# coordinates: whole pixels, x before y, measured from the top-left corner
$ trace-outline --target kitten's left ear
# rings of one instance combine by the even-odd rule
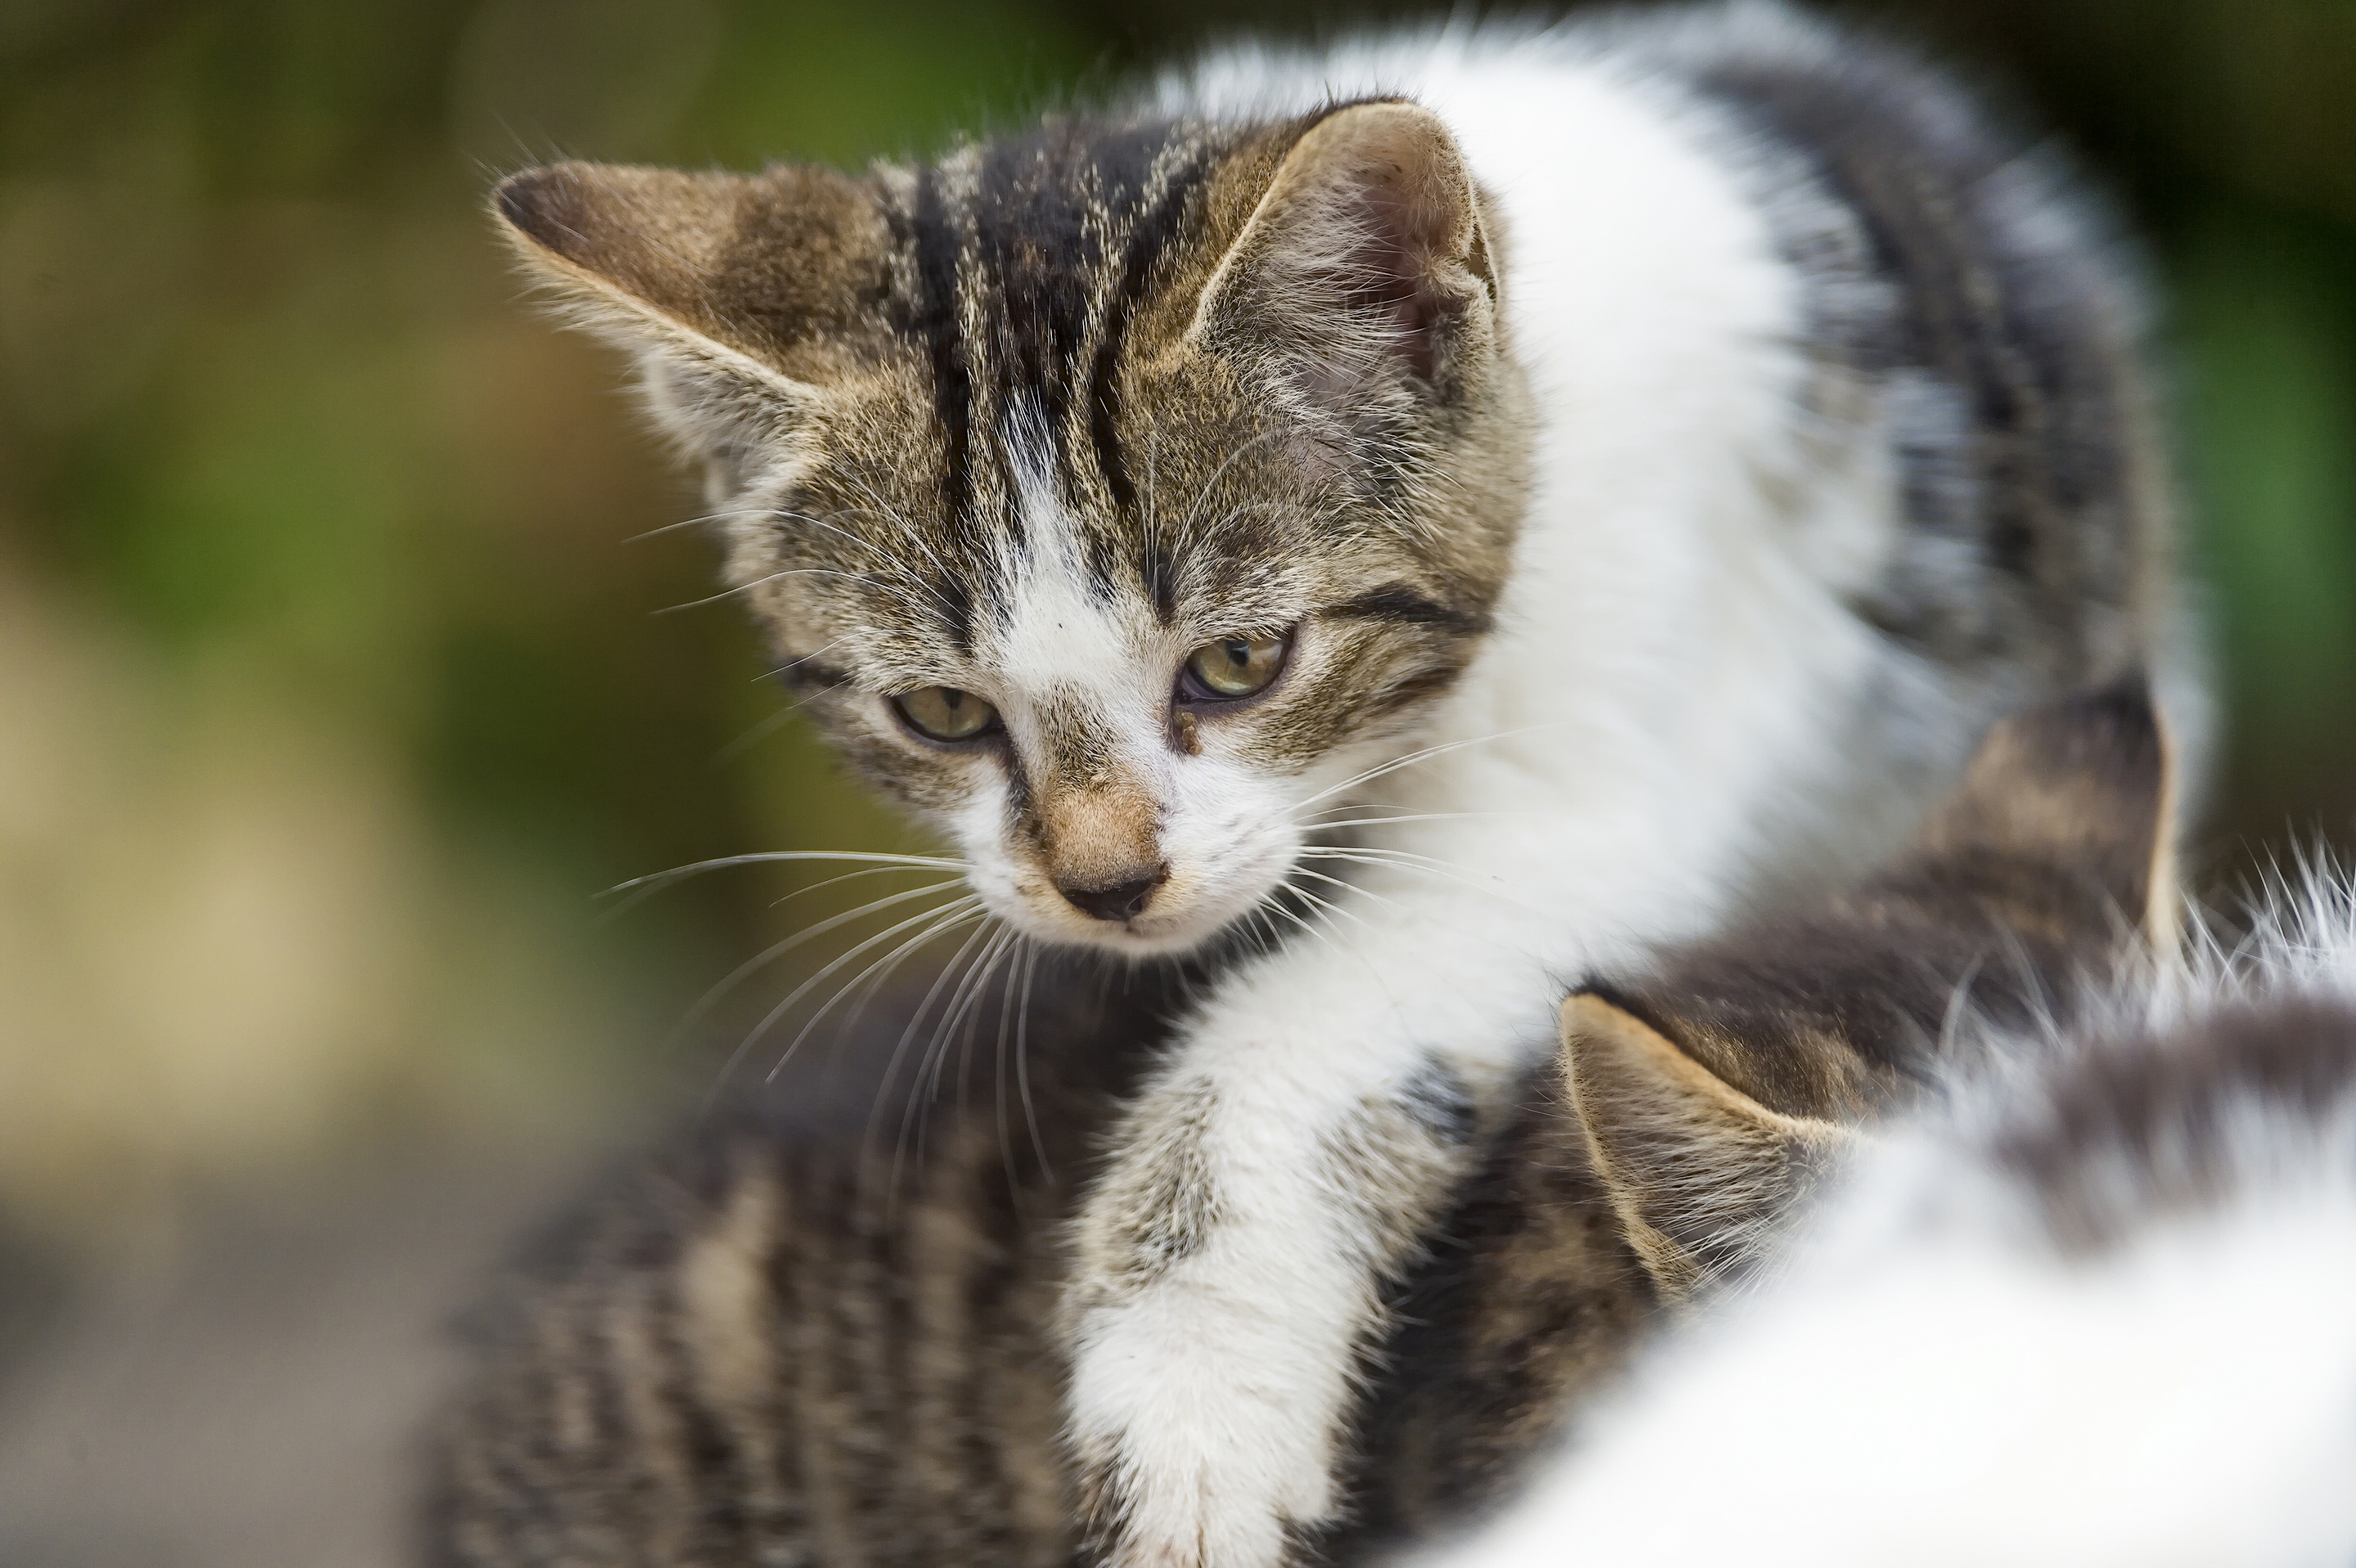
[[[1857,1143],[1858,1135],[1832,1122],[1776,1113],[1720,1078],[1642,1019],[1591,991],[1569,997],[1561,1012],[1561,1061],[1566,1083],[1595,1169],[1635,1252],[1665,1300],[1679,1304],[1710,1277],[1743,1262],[1754,1242]]]
[[[1390,398],[1458,398],[1481,373],[1497,349],[1498,294],[1493,237],[1470,171],[1451,134],[1437,115],[1414,103],[1377,101],[1339,107],[1315,121],[1295,141],[1204,293],[1193,331],[1212,350],[1254,360],[1274,352],[1280,371],[1315,405],[1353,422]]]
[[[873,193],[847,176],[810,165],[776,165],[756,176],[693,173],[650,167],[562,163],[512,176],[497,187],[490,205],[509,240],[535,276],[558,290],[584,323],[637,355],[659,419],[706,454],[788,432],[823,401],[830,387],[859,371],[883,328],[866,302],[880,294],[888,231]]]

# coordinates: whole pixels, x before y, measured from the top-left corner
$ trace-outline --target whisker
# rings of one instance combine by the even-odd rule
[[[816,937],[879,911],[926,895],[943,891],[958,884],[953,880],[889,895],[830,918],[775,944],[745,962],[705,992],[666,1036],[662,1048],[666,1052],[675,1047],[715,1004],[744,979],[793,949]],[[875,874],[873,869],[851,876]]]
[[[1280,903],[1271,906],[1273,912],[1291,921],[1306,934],[1335,950],[1339,950],[1333,934],[1310,923],[1305,915],[1288,905]]]
[[[940,918],[870,965],[841,987],[809,1018],[766,1076],[773,1080],[822,1020],[841,1001],[865,985],[867,994],[854,1006],[853,1018],[902,962],[926,944],[972,920],[986,920],[988,916],[978,898],[963,909],[952,904],[934,912]]]
[[[806,894],[853,880],[893,873],[904,869],[896,867],[869,867],[823,880],[794,890],[771,901],[767,907],[775,909]],[[943,887],[956,885],[955,879],[933,886]]]
[[[1012,1157],[1006,1100],[1007,1055],[1016,997],[1015,976],[1029,960],[1028,938],[1017,931],[1015,955],[1008,984],[1002,993],[999,1030],[994,1053],[993,1083],[994,1114],[1003,1171],[1011,1186],[1017,1184],[1017,1175]]]
[[[1547,722],[1488,735],[1431,746],[1374,767],[1307,797],[1291,807],[1288,815],[1296,814],[1303,808],[1341,791],[1419,762],[1468,748],[1559,726],[1563,720]]]
[[[809,653],[798,656],[753,678],[754,682],[776,679],[797,667],[819,656],[839,645],[847,639],[840,636],[830,640]]]
[[[714,753],[710,765],[713,770],[723,769],[789,723],[804,706],[806,699],[790,701],[772,714],[757,721]]]
[[[1478,819],[1526,816],[1534,814],[1526,811],[1483,811],[1480,812],[1424,812],[1337,821],[1320,821],[1302,825],[1303,831],[1322,831],[1380,826],[1401,823],[1425,821]]]
[[[1547,918],[1543,912],[1494,887],[1484,886],[1478,879],[1484,873],[1470,872],[1428,856],[1411,856],[1404,851],[1307,846],[1297,852],[1302,857],[1347,861],[1371,866],[1414,871],[1441,877],[1470,890],[1495,899],[1508,907],[1540,919]]]
[[[1030,1089],[1027,1067],[1027,1027],[1033,983],[1041,949],[1036,943],[1026,944],[1021,999],[1017,1007],[1015,1060],[1017,1082],[1028,1131],[1044,1179],[1052,1185],[1055,1179],[1044,1145]]]
[[[1350,920],[1371,934],[1379,934],[1373,926],[1354,912],[1339,906],[1302,888],[1292,886],[1290,891],[1316,908]]]
[[[807,992],[836,970],[872,947],[911,926],[966,905],[979,904],[979,895],[969,895],[948,905],[925,911],[859,944],[809,979],[775,1008],[739,1043],[728,1057],[703,1104],[707,1111],[755,1043]],[[774,1079],[776,1069],[773,1068],[766,1082]]]
[[[610,897],[645,888],[651,891],[694,875],[741,865],[808,861],[837,861],[931,869],[969,870],[970,863],[961,859],[887,853],[823,850],[752,852],[704,860],[626,880],[604,891],[598,897]]]
[[[648,613],[653,615],[668,615],[712,605],[770,582],[794,577],[808,576],[835,577],[858,583],[886,594],[900,598],[905,592],[892,584],[863,574],[834,568],[802,567],[782,569],[698,599],[656,609]]]
[[[884,1101],[896,1079],[899,1066],[936,999],[976,946],[991,933],[987,917],[966,939],[932,981],[897,1040],[876,1087],[861,1147],[861,1168],[867,1169]],[[900,1151],[905,1143],[906,1117],[904,1114],[902,1144],[896,1146],[890,1182],[885,1191],[887,1204],[895,1201],[901,1166]],[[915,1089],[924,1079],[924,1059],[919,1061],[907,1107],[912,1115],[916,1103]],[[925,1061],[929,1059],[932,1042],[928,1042]]]
[[[830,962],[796,988],[770,1010],[748,1035],[737,1052],[738,1057],[781,1019],[804,996],[857,957],[903,932],[929,922],[961,919],[980,910],[980,895],[971,894],[923,912],[867,938]],[[764,1082],[772,1081],[785,1063],[784,1058],[771,1069]],[[916,940],[918,944],[933,933],[930,930]],[[811,1022],[825,1014],[823,1007]],[[833,999],[839,999],[843,993],[840,988]],[[795,1043],[798,1047],[803,1036],[798,1036]]]
[[[1016,934],[1012,927],[1001,924],[957,992],[953,994],[940,1032],[945,1034],[974,1012],[999,960],[1012,946]],[[936,1064],[929,1093],[937,1096],[947,1055],[944,1051]],[[961,1069],[958,1092],[962,1094],[967,1078]]]
[[[1402,908],[1396,901],[1341,879],[1296,865],[1290,870],[1290,875],[1311,877],[1337,888],[1345,889],[1395,908]]]
[[[738,518],[774,516],[774,509],[760,507],[722,508],[627,536],[622,542],[626,545],[634,544],[680,530]]]
[[[929,1083],[912,1083],[910,1100],[903,1114],[901,1128],[895,1143],[891,1191],[896,1194],[902,1163],[908,1148],[911,1120],[915,1125],[916,1155],[921,1160],[931,1105],[938,1096],[941,1075],[948,1061],[949,1040],[982,992],[1001,956],[1010,948],[1012,929],[1000,925],[979,955],[967,965],[965,975],[953,993],[925,1054],[931,1063]],[[926,1077],[921,1061],[916,1078],[921,1083]]]

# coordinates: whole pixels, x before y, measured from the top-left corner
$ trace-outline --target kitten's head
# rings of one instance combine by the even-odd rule
[[[1563,1076],[1590,1159],[1639,1257],[1669,1299],[1751,1262],[1761,1238],[1849,1154],[1858,1132],[1951,1069],[1944,1056],[1959,1001],[1976,1028],[2031,1031],[2067,1020],[2075,1004],[2137,951],[2137,928],[2164,951],[2173,940],[2172,795],[2167,748],[2147,696],[2138,685],[2048,704],[1997,724],[1980,748],[1956,793],[1930,816],[1910,853],[1847,895],[1666,954],[1652,975],[1574,995],[1563,1008]]]
[[[1398,750],[1475,654],[1506,572],[1526,468],[1522,390],[1503,349],[1494,226],[1447,130],[1419,107],[1376,101],[1250,130],[1169,123],[1060,122],[918,168],[876,167],[862,180],[798,165],[742,176],[563,164],[509,178],[494,205],[524,257],[594,326],[634,350],[657,418],[700,462],[729,550],[728,574],[766,624],[791,680],[858,770],[953,836],[994,910],[1033,934],[1139,954],[1191,948],[1264,899],[1290,869],[1311,798]]]

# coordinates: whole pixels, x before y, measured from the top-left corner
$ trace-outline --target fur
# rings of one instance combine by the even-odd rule
[[[2185,967],[2143,968],[2072,1028],[2001,1031],[1917,1118],[1853,1157],[1767,1287],[1729,1297],[1648,1358],[1632,1390],[1580,1423],[1573,1453],[1504,1524],[1436,1561],[1468,1568],[1572,1561],[1613,1564],[1794,1563],[2244,1563],[2270,1568],[2346,1563],[2356,1551],[2356,1340],[2345,1308],[2356,1284],[2356,893],[2343,875],[2319,872],[2280,891],[2244,942],[2197,944]]]
[[[1289,925],[1280,951],[1237,958],[1115,1129],[1112,1168],[1079,1213],[1060,1317],[1070,1354],[1069,1435],[1090,1523],[1113,1563],[1266,1564],[1340,1517],[1349,1413],[1398,1285],[1522,1072],[1554,1040],[1560,982],[1712,926],[1775,891],[1826,885],[1897,847],[1990,720],[2022,702],[2157,661],[2170,702],[2180,697],[2159,448],[2144,387],[2132,291],[2054,176],[1920,67],[1771,7],[1741,4],[1534,32],[1454,27],[1300,57],[1243,50],[1168,79],[1139,104],[857,177],[795,167],[740,177],[561,165],[507,181],[496,205],[521,255],[589,321],[638,356],[654,411],[710,472],[729,569],[847,757],[956,841],[989,908],[1027,935],[1141,959]],[[1205,706],[1172,693],[1187,650],[1223,636],[1288,634],[1282,674],[1248,700]],[[967,742],[936,743],[897,721],[892,698],[933,685],[977,694],[1002,721]]]

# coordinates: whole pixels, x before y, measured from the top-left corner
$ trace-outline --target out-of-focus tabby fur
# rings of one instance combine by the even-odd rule
[[[754,1115],[616,1186],[514,1295],[496,1331],[485,1377],[446,1433],[430,1530],[436,1562],[454,1563],[1062,1563],[1080,1550],[1056,1412],[1061,1375],[1048,1328],[1061,1263],[1059,1225],[1120,1087],[1160,1036],[1166,996],[1066,971],[1033,1016],[1041,1142],[991,1094],[934,1105],[922,1156],[900,1167],[862,1137],[875,1084],[855,1082],[791,1119]],[[1406,1284],[1357,1419],[1349,1522],[1305,1550],[1351,1561],[1494,1499],[1580,1398],[1615,1373],[1659,1308],[1751,1258],[1828,1151],[1942,1073],[1959,987],[1979,1019],[2013,1028],[2060,1016],[2169,911],[2169,803],[2159,729],[2139,690],[2051,704],[1997,726],[1956,794],[1902,859],[1841,897],[1665,955],[1650,970],[1581,988],[1565,1006],[1566,1055],[1534,1072]]]

